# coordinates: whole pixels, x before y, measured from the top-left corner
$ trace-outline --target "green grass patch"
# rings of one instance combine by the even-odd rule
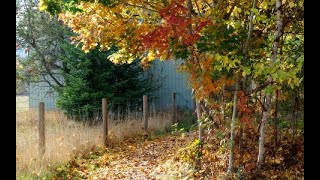
[[[151,131],[149,134],[148,140],[152,140],[156,138],[164,136],[168,134],[175,135],[181,135],[182,133],[189,132],[197,128],[197,124],[198,125],[196,116],[193,113],[192,115],[192,111],[182,111],[184,112],[180,112],[178,116],[178,122],[170,126],[165,127],[163,131],[159,130]]]

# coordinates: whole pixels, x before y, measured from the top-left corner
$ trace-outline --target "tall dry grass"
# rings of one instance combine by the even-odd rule
[[[29,97],[27,96],[16,96],[16,111],[18,112],[25,111],[29,109]]]
[[[23,112],[16,112],[16,176],[19,180],[23,177],[27,177],[33,174],[43,175],[47,171],[49,167],[59,163],[65,163],[77,154],[85,151],[95,146],[102,146],[102,128],[101,124],[95,125],[90,125],[86,123],[77,122],[69,119],[60,112],[49,111],[45,113],[45,142],[46,146],[45,155],[41,158],[38,154],[38,136],[37,121],[38,115],[37,111],[30,110]],[[142,125],[142,119],[134,115],[127,115],[123,120],[109,121],[109,137],[111,138],[111,142],[118,143],[122,141],[125,137],[129,137],[143,132]],[[162,113],[149,117],[149,131],[163,131],[166,127],[171,125],[169,113]]]

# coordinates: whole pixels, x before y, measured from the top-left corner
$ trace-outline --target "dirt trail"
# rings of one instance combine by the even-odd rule
[[[178,177],[186,177],[191,171],[190,164],[176,160],[178,149],[184,147],[193,140],[192,134],[186,137],[168,136],[155,139],[156,140],[141,142],[125,143],[125,146],[113,148],[111,153],[106,153],[101,158],[107,163],[91,173],[86,173],[88,179],[105,179],[103,180],[120,179],[144,180],[151,179],[181,179]]]

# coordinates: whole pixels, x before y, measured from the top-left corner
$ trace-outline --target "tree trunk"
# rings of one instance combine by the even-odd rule
[[[197,100],[196,105],[197,117],[199,125],[199,139],[200,143],[202,143],[204,131],[201,119],[202,115],[201,108],[201,102],[198,102]]]
[[[239,82],[238,76],[236,80],[237,81],[235,87],[234,97],[233,110],[231,126],[231,135],[230,140],[231,142],[229,158],[229,163],[227,171],[228,175],[229,174],[233,172],[234,160],[234,152],[235,126],[235,121],[237,109],[236,110],[237,102],[237,97]],[[246,41],[243,50],[242,48],[242,52],[244,53],[245,58],[247,58],[248,54],[249,44],[252,33],[253,27],[253,12],[251,12],[251,14],[249,18],[249,27]],[[253,0],[253,3],[252,8],[255,8],[256,6],[256,0]],[[246,81],[246,77],[245,77],[241,80],[245,83]]]
[[[246,41],[243,49],[243,54],[244,52],[245,56],[247,56],[249,48],[249,44],[251,37],[251,36],[253,29],[253,20],[252,22],[254,14],[255,13],[251,12],[249,20],[250,24],[249,22],[249,28]],[[256,0],[254,0],[253,3],[252,9],[254,9],[256,6]]]
[[[260,130],[259,145],[259,151],[257,161],[257,168],[260,170],[264,160],[264,155],[265,149],[264,145],[265,135],[265,124],[269,117],[271,109],[271,94],[267,94],[266,96],[266,100],[265,105],[263,109],[263,114],[261,122]],[[276,30],[272,49],[271,60],[271,65],[273,65],[276,61],[277,56],[277,52],[279,45],[280,37],[282,36],[283,30],[282,12],[281,9],[282,4],[281,0],[277,0],[276,2],[277,18]],[[272,80],[271,76],[269,76],[268,81],[271,82]]]
[[[297,126],[299,115],[298,117],[299,113],[299,92],[295,92],[295,96],[294,107],[294,126],[293,137],[294,139],[292,140],[295,140],[295,135],[297,132]]]
[[[176,98],[176,94],[174,91],[172,94],[172,103],[171,112],[172,110],[171,114],[172,112],[171,116],[171,120],[172,124],[175,124],[177,121],[177,113]]]
[[[273,155],[275,158],[275,155],[277,147],[278,130],[277,126],[278,122],[278,115],[277,117],[278,113],[278,95],[279,91],[277,89],[276,93],[275,106],[274,121],[274,150]]]
[[[237,99],[238,87],[238,83],[239,83],[237,80],[235,87],[236,85],[236,89],[234,93],[233,112],[232,116],[231,129],[231,133],[230,142],[231,142],[229,158],[229,164],[227,172],[229,174],[233,172],[234,158],[234,144],[235,128],[235,122],[237,107],[236,109],[237,103]]]
[[[257,165],[258,169],[260,169],[262,164],[264,160],[264,155],[265,149],[264,145],[265,137],[265,125],[269,117],[269,115],[271,108],[270,106],[271,102],[271,94],[267,94],[269,95],[266,95],[266,101],[263,110],[262,118],[260,126],[259,146],[259,150],[258,154]]]
[[[201,104],[197,99],[196,102],[196,108],[197,118],[199,130],[199,145],[197,151],[197,156],[195,168],[198,170],[201,169],[201,156],[203,141],[203,135],[204,131],[201,118],[202,117],[201,108]]]
[[[294,107],[292,118],[292,137],[294,139],[292,139],[294,143],[296,131],[297,125],[297,113],[298,115],[297,109],[296,102],[295,100]]]
[[[226,105],[226,100],[225,89],[225,85],[223,85],[222,92],[222,108],[221,112],[223,117],[223,123],[226,123],[226,117],[225,113]]]
[[[199,129],[199,140],[198,153],[196,163],[196,169],[199,170],[201,169],[201,155],[203,143],[203,137],[204,131],[201,118],[202,117],[201,106],[201,101],[198,100],[198,99],[194,99],[196,100],[196,108],[197,118]],[[187,16],[191,21],[192,17],[192,9],[193,9],[191,0],[187,0],[187,6],[188,12]],[[194,49],[193,48],[189,46],[189,50],[191,51],[191,55],[190,59],[193,60],[194,60],[193,54]],[[187,26],[188,32],[190,34],[192,34],[192,24],[191,24]]]

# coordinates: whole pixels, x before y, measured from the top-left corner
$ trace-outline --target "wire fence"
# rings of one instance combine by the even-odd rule
[[[32,110],[38,110],[38,106],[39,102],[44,102],[45,106],[45,111],[54,111],[63,112],[69,116],[67,117],[73,118],[79,120],[102,121],[102,99],[91,100],[87,102],[78,103],[74,105],[67,111],[62,110],[56,107],[55,102],[50,101],[46,102],[39,99],[34,100],[28,96],[16,96],[16,112],[20,112]],[[140,98],[128,98],[124,100],[120,100],[115,98],[114,100],[107,100],[107,104],[108,114],[109,119],[113,121],[120,121],[126,118],[130,117],[133,119],[143,119],[143,97]],[[147,100],[148,105],[147,110],[149,116],[153,116],[158,113],[167,112],[172,112],[174,107],[176,112],[177,111],[185,110],[185,108],[176,104],[176,100],[174,103],[172,100],[173,92],[171,97],[162,97],[167,98],[172,102],[163,107],[159,108],[156,104],[156,97],[149,95]],[[36,101],[37,103],[31,102],[32,101]],[[42,100],[46,100],[43,97]]]

